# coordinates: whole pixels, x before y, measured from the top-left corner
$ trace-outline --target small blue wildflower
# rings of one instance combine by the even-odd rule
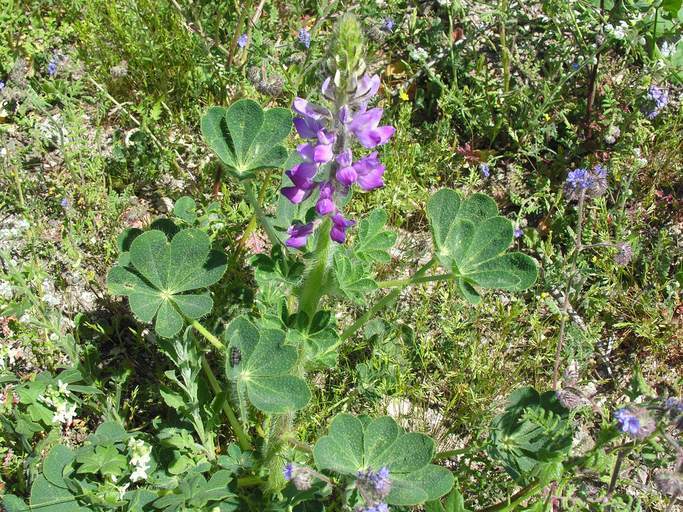
[[[283,472],[285,480],[288,481],[292,480],[292,479],[294,475],[294,465],[290,462],[285,465],[283,469]]]
[[[248,42],[248,37],[246,33],[243,33],[238,39],[238,46],[241,48],[245,48]]]
[[[656,426],[655,422],[645,409],[641,408],[634,408],[626,407],[618,410],[614,413],[614,417],[617,421],[619,430],[627,434],[632,437],[639,439],[644,439],[651,434],[655,430]]]
[[[2,91],[3,90],[5,86],[5,82],[1,80],[0,81],[0,91]]]
[[[669,101],[669,90],[662,88],[652,84],[648,90],[647,96],[650,101],[654,102],[654,106],[653,110],[647,113],[648,119],[652,119],[656,118],[659,114],[667,105]]]
[[[69,202],[67,198],[65,197],[61,200],[60,204],[63,208],[67,208],[69,206]]]
[[[518,226],[517,225],[514,229],[513,234],[514,238],[520,238],[524,233],[522,229]]]
[[[392,483],[389,474],[389,470],[387,467],[383,467],[375,472],[370,469],[358,471],[357,474],[357,484],[364,489],[367,495],[377,498],[376,501],[379,501],[387,496],[390,492]]]
[[[48,63],[47,68],[47,72],[50,77],[54,77],[56,75],[58,66],[56,61],[54,58]]]
[[[578,63],[576,62],[575,62],[571,64],[571,66],[572,70],[577,71],[579,68],[580,67]]]
[[[305,28],[301,28],[299,31],[298,36],[299,41],[304,47],[308,49],[310,47],[311,39],[311,35],[309,31]]]
[[[487,178],[490,176],[490,168],[488,164],[487,163],[483,163],[481,164],[480,165],[480,170],[483,176]]]
[[[568,186],[576,190],[584,190],[588,188],[591,184],[591,180],[590,175],[587,169],[583,168],[579,168],[572,171],[568,174],[566,182]]]
[[[382,27],[382,29],[386,31],[387,32],[392,32],[395,24],[393,19],[391,17],[387,17],[386,19],[385,17]]]

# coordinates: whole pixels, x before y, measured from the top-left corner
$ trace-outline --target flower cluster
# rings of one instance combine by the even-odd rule
[[[614,413],[614,417],[617,421],[619,430],[637,439],[643,439],[650,435],[654,430],[656,425],[653,419],[648,415],[646,410],[639,408],[634,408],[626,407],[618,410]]]
[[[50,61],[47,66],[47,72],[49,77],[53,77],[57,74],[58,64],[56,58],[53,57]]]
[[[311,40],[311,35],[309,31],[305,28],[301,28],[299,31],[298,35],[298,39],[301,44],[306,48],[310,48]]]
[[[364,76],[354,81],[351,90],[343,90],[329,77],[322,86],[323,95],[339,106],[333,111],[297,97],[292,107],[297,116],[293,121],[297,132],[307,142],[299,145],[296,150],[303,161],[284,173],[293,184],[282,189],[282,194],[295,204],[300,204],[314,193],[318,193],[315,209],[318,216],[330,218],[332,224],[330,238],[339,243],[345,242],[347,229],[356,224],[342,215],[340,203],[354,184],[364,191],[370,191],[383,186],[383,176],[385,169],[375,151],[354,161],[350,141],[351,137],[355,138],[363,148],[372,149],[387,142],[396,130],[392,126],[379,126],[383,112],[381,108],[368,108],[368,103],[376,94],[380,85],[379,76]],[[303,247],[314,228],[314,221],[304,225],[298,224],[291,227],[286,245],[293,248]]]
[[[372,506],[357,509],[357,512],[389,512],[389,509],[387,504],[383,503],[379,503],[379,504]]]
[[[286,481],[291,481],[297,490],[302,491],[310,489],[312,482],[312,476],[308,468],[291,463],[286,464],[283,470],[284,477]]]
[[[130,464],[134,470],[129,479],[134,482],[148,479],[148,472],[150,468],[152,446],[139,439],[131,438],[128,442],[128,447],[130,451]]]
[[[69,393],[68,389],[68,385],[59,380],[57,382],[57,388],[49,384],[44,393],[38,397],[40,401],[54,409],[54,413],[52,419],[52,423],[60,424],[66,427],[70,427],[76,415],[77,406],[68,400]]]
[[[664,402],[664,408],[668,415],[670,419],[678,430],[683,430],[683,400],[672,397],[668,397]]]
[[[665,108],[669,101],[669,90],[661,88],[652,84],[648,90],[647,96],[650,101],[654,103],[653,109],[647,115],[648,119],[652,120],[658,116],[661,111]]]
[[[577,200],[583,192],[588,198],[597,197],[605,193],[607,186],[607,169],[598,163],[590,170],[583,168],[579,168],[569,172],[567,178],[565,186],[565,190],[570,200]]]
[[[389,510],[387,505],[383,502],[390,492],[392,484],[389,475],[389,468],[383,467],[376,471],[369,469],[358,471],[356,477],[357,477],[356,484],[360,494],[368,505],[364,512],[381,512]]]

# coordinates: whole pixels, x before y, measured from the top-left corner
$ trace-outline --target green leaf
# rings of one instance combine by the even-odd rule
[[[511,291],[522,291],[532,286],[536,279],[538,271],[535,263],[531,258],[519,252],[505,253],[513,240],[513,230],[511,221],[499,216],[495,201],[484,194],[474,194],[463,200],[457,192],[449,189],[439,191],[430,198],[427,207],[427,213],[431,228],[436,255],[441,265],[453,273],[456,278],[459,292],[471,303],[477,303],[481,300],[476,287],[501,289]]]
[[[377,284],[373,279],[368,278],[365,270],[362,265],[354,264],[348,256],[341,252],[337,252],[333,259],[335,276],[338,290],[345,297],[357,304],[364,304],[369,293],[377,289]]]
[[[373,420],[364,418],[365,421],[347,414],[339,414],[332,421],[328,435],[321,437],[314,447],[314,459],[318,470],[330,470],[348,476],[355,476],[358,471],[369,469],[376,471],[383,467],[389,468],[392,486],[386,502],[392,505],[416,505],[427,501],[434,500],[449,492],[453,485],[453,475],[445,468],[430,464],[434,454],[434,443],[429,437],[418,433],[405,433],[391,417],[383,417]]]
[[[260,333],[246,317],[239,317],[229,324],[225,337],[228,347],[228,354],[226,358],[226,375],[237,383],[238,394],[245,394],[254,407],[266,413],[283,413],[302,409],[310,400],[310,392],[304,380],[292,374],[298,358],[297,352],[294,347],[284,345],[285,335],[283,331],[272,329],[262,329]],[[240,361],[234,365],[231,354],[236,349],[240,354]]]
[[[109,445],[124,442],[132,436],[118,423],[113,421],[107,421],[102,423],[88,439],[92,445]]]
[[[60,445],[56,445],[49,452],[43,464],[43,475],[51,484],[65,488],[67,487],[63,476],[65,468],[74,460],[75,456],[74,452],[66,446]]]
[[[254,100],[243,99],[236,102],[228,108],[211,107],[202,118],[201,123],[202,134],[205,140],[231,172],[239,178],[253,177],[255,171],[264,168],[280,167],[286,162],[288,154],[286,148],[280,144],[291,132],[292,118],[289,109],[277,108],[264,111]]]
[[[7,512],[31,512],[27,504],[22,500],[14,495],[6,494],[2,496],[2,504],[5,508]]]
[[[152,230],[137,236],[130,246],[129,265],[112,267],[106,280],[111,294],[128,296],[131,309],[137,318],[144,322],[152,322],[156,316],[155,331],[162,337],[173,337],[183,328],[185,316],[192,320],[203,317],[211,311],[214,303],[208,293],[185,293],[194,290],[206,288],[220,280],[227,267],[225,255],[211,249],[211,240],[207,234],[197,229],[190,228],[177,232],[169,241],[166,233],[158,230]]]
[[[396,234],[389,231],[384,230],[388,217],[386,211],[379,209],[373,211],[370,215],[361,220],[359,224],[358,239],[354,247],[354,253],[360,259],[367,262],[372,262],[387,263],[391,261],[391,257],[388,251],[392,248],[396,240]]]
[[[30,502],[31,510],[43,512],[87,512],[87,509],[79,506],[74,496],[68,489],[54,485],[47,480],[43,475],[38,475],[32,485]]]
[[[173,211],[174,215],[188,224],[193,225],[197,219],[196,203],[192,197],[184,196],[176,200]]]
[[[122,475],[127,466],[127,459],[113,446],[97,446],[91,451],[87,451],[81,454],[76,457],[76,462],[80,464],[77,470],[78,474],[89,473],[95,474],[98,473],[104,477],[109,476],[118,477]]]

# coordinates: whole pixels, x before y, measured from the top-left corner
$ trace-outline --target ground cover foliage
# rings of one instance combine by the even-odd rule
[[[678,511],[683,505],[683,301],[683,137],[683,10],[678,0],[496,1],[288,1],[31,0],[0,4],[0,510],[13,511],[364,511]]]

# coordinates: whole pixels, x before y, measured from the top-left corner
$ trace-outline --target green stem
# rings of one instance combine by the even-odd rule
[[[514,510],[518,504],[539,492],[543,487],[542,485],[536,482],[522,489],[517,493],[508,499],[495,505],[492,505],[481,510],[481,512],[494,512],[498,511],[502,512],[507,511]]]
[[[657,25],[658,20],[659,6],[655,9],[654,24],[653,23],[652,37],[652,41],[650,49],[650,59],[654,59],[654,51],[656,47]]]
[[[318,229],[316,246],[313,252],[314,258],[312,265],[306,275],[302,286],[299,292],[299,311],[304,312],[308,315],[309,321],[312,320],[324,291],[323,287],[323,283],[328,267],[328,262],[331,242],[330,235],[332,224],[330,219],[326,218]]]
[[[280,245],[280,241],[275,230],[268,219],[257,198],[252,185],[251,181],[247,180],[243,182],[245,193],[245,198],[252,208],[257,219],[265,231],[272,245],[275,246]]]
[[[404,287],[409,285],[427,282],[450,280],[454,279],[455,275],[451,273],[442,274],[431,276],[418,276],[420,277],[413,276],[409,278],[398,280],[379,281],[377,284],[379,288],[389,288]]]
[[[226,347],[216,336],[211,333],[201,324],[196,320],[191,320],[190,325],[194,328],[201,334],[217,349],[221,351],[224,351]]]
[[[402,288],[398,288],[391,291],[376,303],[343,332],[339,339],[339,344],[352,336],[378,312],[396,299],[400,294]],[[433,258],[417,271],[408,281],[418,279],[436,263],[436,259]]]
[[[232,409],[228,400],[227,399],[222,403],[222,408],[229,422],[242,450],[251,450],[251,441],[249,435],[245,432]],[[218,394],[222,392],[221,386],[209,364],[205,356],[202,356],[202,367],[207,378],[215,394]]]

